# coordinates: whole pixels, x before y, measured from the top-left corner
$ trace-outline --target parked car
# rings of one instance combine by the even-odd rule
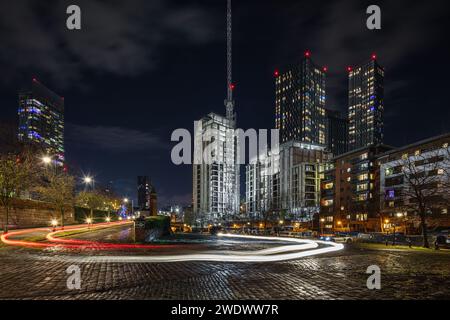
[[[442,248],[446,249],[450,249],[450,239],[447,235],[441,234],[436,237],[435,242],[434,244],[436,249],[440,249]]]

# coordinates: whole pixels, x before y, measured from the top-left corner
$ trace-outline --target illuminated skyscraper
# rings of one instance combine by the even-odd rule
[[[64,99],[53,92],[40,83],[35,79],[32,80],[31,90],[19,93],[19,107],[18,111],[19,119],[19,124],[18,137],[20,141],[34,145],[42,149],[42,151],[53,157],[56,162],[61,164],[65,161],[64,152]]]
[[[304,57],[300,63],[280,71],[275,71],[276,97],[276,103],[275,122],[276,128],[280,130],[280,142],[283,143],[291,141],[296,141],[325,146],[326,142],[325,88],[326,82],[326,67],[319,67],[312,61],[310,52],[306,52]]]
[[[349,75],[349,150],[353,150],[367,146],[381,144],[383,141],[383,133],[384,93],[384,68],[379,65],[376,58],[376,55],[372,55],[371,60],[367,63],[361,66],[354,68],[348,67]]]

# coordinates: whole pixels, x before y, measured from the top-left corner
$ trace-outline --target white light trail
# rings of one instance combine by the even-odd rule
[[[339,251],[344,248],[343,244],[339,244],[331,242],[319,241],[303,239],[285,238],[263,237],[236,235],[227,235],[221,234],[220,237],[238,238],[245,239],[277,241],[285,241],[299,243],[302,245],[294,246],[284,246],[253,252],[232,252],[231,254],[217,253],[184,254],[172,255],[148,256],[93,256],[89,257],[67,256],[51,257],[51,259],[60,259],[66,261],[81,263],[162,263],[194,261],[225,262],[255,263],[288,261],[312,256]],[[317,248],[319,244],[326,245],[326,247]],[[300,251],[296,252],[292,252],[293,247]],[[313,250],[304,251],[304,249],[313,249]]]

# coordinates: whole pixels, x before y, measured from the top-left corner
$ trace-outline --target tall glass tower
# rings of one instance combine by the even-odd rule
[[[33,79],[30,90],[19,93],[19,107],[18,111],[19,119],[19,124],[18,137],[20,141],[34,145],[53,158],[58,163],[62,164],[65,160],[64,151],[64,99],[47,88],[35,79]]]
[[[326,119],[325,108],[326,96],[325,92],[326,78],[326,68],[317,66],[312,60],[310,52],[306,52],[305,56],[299,64],[289,67],[284,70],[275,72],[276,98],[275,127],[280,130],[280,142],[298,141],[322,146],[326,144]]]
[[[349,90],[348,94],[349,98],[349,151],[372,145],[377,145],[383,143],[383,129],[384,125],[383,121],[384,107],[384,68],[379,65],[377,61],[376,55],[372,55],[371,60],[367,63],[361,66],[354,68],[349,67]]]

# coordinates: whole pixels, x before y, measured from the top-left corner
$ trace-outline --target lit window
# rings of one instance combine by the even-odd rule
[[[416,150],[415,152],[415,156],[419,156],[421,153],[421,151],[420,150]]]
[[[444,170],[442,169],[438,169],[437,173],[439,174],[437,175],[443,175],[444,174]]]

